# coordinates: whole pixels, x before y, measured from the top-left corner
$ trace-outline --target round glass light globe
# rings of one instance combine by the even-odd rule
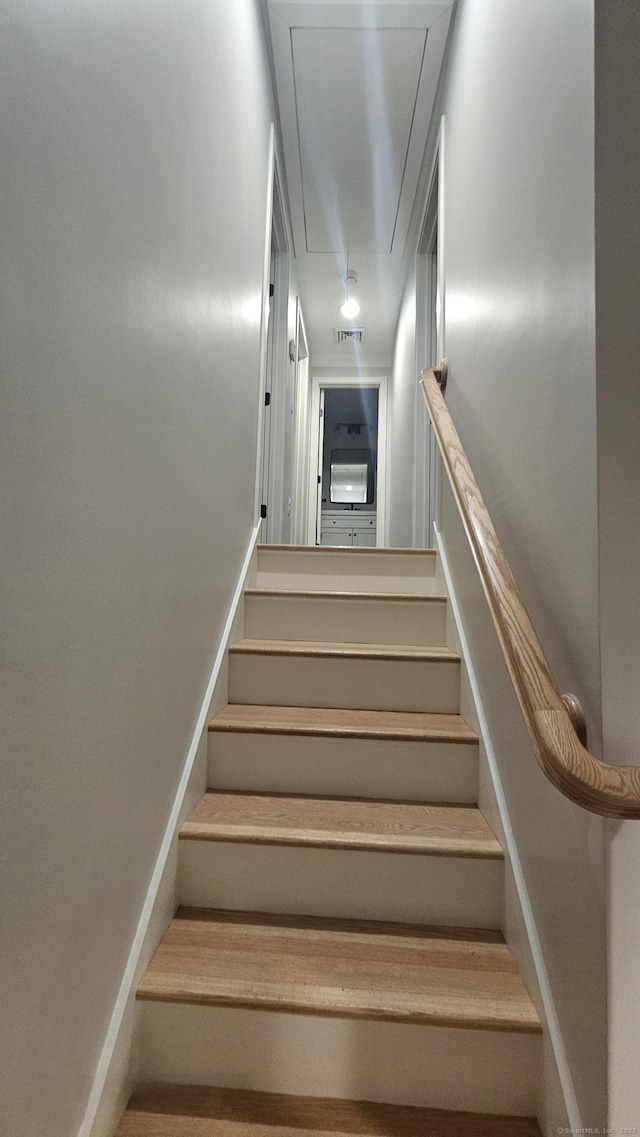
[[[357,316],[360,310],[360,307],[357,301],[353,298],[348,298],[342,305],[340,309],[341,314],[346,318],[353,318]]]

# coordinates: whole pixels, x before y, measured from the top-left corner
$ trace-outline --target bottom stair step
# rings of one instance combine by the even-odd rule
[[[134,1092],[115,1137],[303,1137],[323,1137],[330,1134],[334,1137],[540,1137],[540,1131],[534,1119],[435,1110],[358,1101],[305,1097],[193,1086],[151,1086]]]

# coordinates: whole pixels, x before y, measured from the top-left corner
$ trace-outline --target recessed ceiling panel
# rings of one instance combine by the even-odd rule
[[[268,8],[287,194],[290,208],[297,283],[312,357],[315,366],[391,367],[394,339],[409,257],[414,253],[422,202],[415,197],[429,175],[424,160],[437,86],[454,0],[260,0]],[[359,274],[354,295],[361,307],[357,325],[366,328],[363,343],[334,343],[334,328],[350,329],[339,310],[344,298],[347,251],[350,268]]]
[[[306,252],[390,253],[393,243],[427,39],[426,28],[318,27],[291,27],[291,44],[302,183]]]

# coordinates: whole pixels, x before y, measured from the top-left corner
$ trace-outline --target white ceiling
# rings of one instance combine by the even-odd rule
[[[267,0],[287,186],[291,210],[296,268],[312,361],[317,365],[389,365],[406,267],[403,257],[445,44],[453,0]],[[348,253],[350,269],[358,273],[358,284],[351,291],[361,304],[360,316],[349,322],[338,313],[343,297]],[[334,344],[334,328],[354,326],[365,328],[363,348]]]

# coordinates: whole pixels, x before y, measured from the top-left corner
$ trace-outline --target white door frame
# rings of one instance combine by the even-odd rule
[[[320,410],[320,389],[335,388],[378,388],[378,423],[376,485],[376,546],[388,545],[387,474],[388,415],[387,410],[388,376],[350,376],[329,378],[313,376],[311,383],[311,403],[309,425],[308,502],[307,544],[316,545],[318,497],[318,457],[321,433]]]

